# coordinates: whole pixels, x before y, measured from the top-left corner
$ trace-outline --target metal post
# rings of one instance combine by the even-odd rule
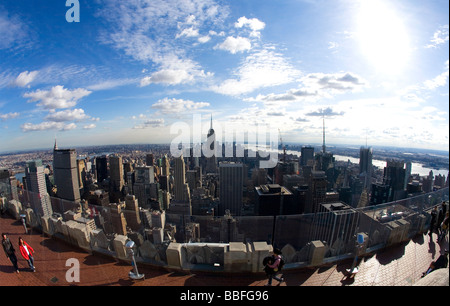
[[[129,277],[135,280],[143,279],[146,276],[143,274],[139,274],[135,259],[134,252],[133,247],[134,249],[135,243],[131,240],[127,242],[125,246],[127,249],[132,261],[132,265],[134,269],[134,272],[132,271],[129,272]]]
[[[21,219],[25,232],[25,234],[29,234],[28,233],[26,222],[26,215],[24,214],[22,214],[20,215]]]

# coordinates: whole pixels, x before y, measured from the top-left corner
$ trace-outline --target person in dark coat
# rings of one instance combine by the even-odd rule
[[[2,245],[5,253],[8,259],[11,261],[16,272],[17,273],[19,273],[19,270],[17,262],[17,258],[15,254],[15,250],[10,240],[5,233],[2,233]]]
[[[423,273],[422,276],[423,277],[428,274],[437,269],[443,268],[447,268],[448,264],[448,250],[445,250],[443,254],[441,254],[437,260],[432,262],[426,272]]]
[[[437,217],[438,211],[437,213],[437,208],[436,206],[432,209],[431,214],[431,219],[429,229],[429,236],[432,237],[432,235],[436,227]]]

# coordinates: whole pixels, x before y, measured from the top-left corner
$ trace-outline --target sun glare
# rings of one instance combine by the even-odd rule
[[[407,63],[410,51],[408,34],[405,26],[398,12],[397,12],[385,2],[380,0],[369,0],[371,1],[362,0],[357,15],[356,32],[360,45],[362,54],[367,58],[369,64],[374,66],[377,71],[393,75],[400,74]]]

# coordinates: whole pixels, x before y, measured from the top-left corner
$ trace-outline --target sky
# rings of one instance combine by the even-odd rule
[[[324,121],[327,144],[374,145],[449,150],[449,2],[445,0],[366,1],[348,0],[248,0],[236,1],[192,0],[1,0],[0,8],[0,152],[44,148],[52,148],[56,137],[59,147],[144,143],[172,143],[180,134],[196,139],[201,126],[201,137],[206,137],[212,115],[214,129],[224,131],[251,131],[260,128],[276,131],[284,143],[321,144]],[[176,130],[180,121],[188,131]]]

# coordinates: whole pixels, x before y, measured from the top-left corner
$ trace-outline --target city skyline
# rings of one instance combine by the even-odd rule
[[[205,139],[212,113],[215,127],[267,124],[280,131],[284,142],[322,143],[322,117],[326,120],[327,144],[382,145],[441,150],[449,151],[449,84],[449,21],[447,1],[408,1],[404,2],[343,0],[335,1],[279,1],[275,3],[256,1],[236,2],[205,0],[167,1],[79,1],[80,22],[68,22],[65,15],[70,8],[62,1],[33,2],[8,0],[0,3],[0,122],[2,151],[9,151],[52,147],[55,136],[62,148],[91,145],[146,143],[169,143],[176,135],[169,134],[171,123],[182,121],[192,125],[193,115],[202,115]]]

